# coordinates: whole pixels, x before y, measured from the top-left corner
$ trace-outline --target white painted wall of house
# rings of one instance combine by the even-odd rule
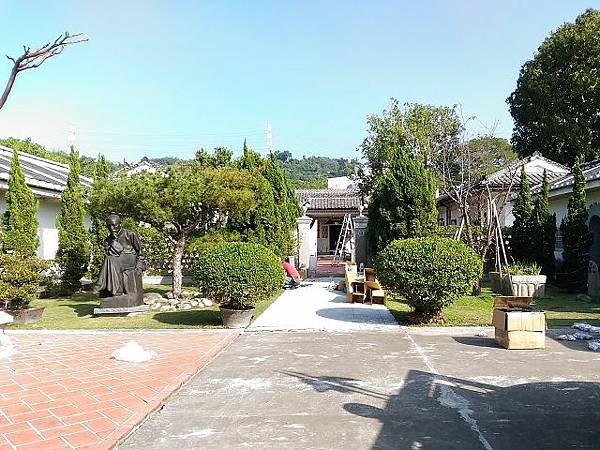
[[[38,198],[39,204],[39,210],[37,215],[39,228],[38,229],[39,244],[38,251],[38,256],[43,259],[50,260],[54,258],[58,249],[58,231],[56,225],[56,218],[60,211],[61,204],[60,199],[50,198]],[[0,215],[4,212],[6,206],[5,203],[5,192],[0,192]],[[87,214],[84,220],[85,227],[89,229],[92,224]]]

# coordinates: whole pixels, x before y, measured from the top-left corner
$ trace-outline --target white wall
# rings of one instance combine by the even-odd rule
[[[61,204],[60,199],[50,198],[38,198],[39,203],[38,220],[38,235],[39,239],[38,256],[44,259],[54,259],[58,246],[58,231],[56,225],[56,219],[60,211]],[[0,215],[5,211],[5,205],[4,192],[0,192]],[[86,228],[91,227],[91,222],[87,214],[84,220]]]

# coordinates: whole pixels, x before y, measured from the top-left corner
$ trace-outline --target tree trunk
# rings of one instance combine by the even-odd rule
[[[176,241],[174,245],[172,265],[173,267],[173,275],[172,289],[174,298],[178,299],[181,295],[183,278],[182,271],[182,261],[185,247],[186,237],[182,236]]]

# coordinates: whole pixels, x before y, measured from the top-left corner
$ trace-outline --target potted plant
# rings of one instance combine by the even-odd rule
[[[502,282],[501,273],[498,271],[490,271],[489,274],[490,281],[491,287],[492,292],[501,293],[502,289]]]
[[[24,323],[36,321],[42,318],[44,307],[28,308],[30,301],[36,298],[42,276],[41,273],[47,266],[46,262],[34,256],[26,256],[16,253],[5,253],[0,255],[0,309],[13,316],[15,323]]]
[[[504,273],[502,287],[502,294],[507,296],[530,297],[544,297],[545,293],[545,284],[547,279],[546,275],[541,275],[541,267],[534,263],[529,264],[525,263],[517,263],[504,266],[503,271]]]
[[[279,258],[269,249],[259,244],[235,242],[217,244],[208,248],[201,253],[195,264],[193,273],[196,284],[203,295],[219,304],[224,327],[237,328],[249,326],[254,311],[254,307],[256,303],[271,296],[275,292],[283,286],[284,277]]]

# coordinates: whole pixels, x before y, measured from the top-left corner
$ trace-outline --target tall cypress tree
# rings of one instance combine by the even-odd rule
[[[25,256],[34,256],[37,251],[39,241],[37,233],[38,229],[37,213],[39,205],[31,189],[27,186],[18,155],[18,151],[14,150],[9,173],[8,188],[5,199],[6,203],[6,210],[3,216],[3,246],[5,250],[11,250]]]
[[[531,224],[532,242],[536,243],[533,249],[535,261],[542,267],[542,272],[548,276],[552,276],[554,272],[555,260],[554,253],[556,237],[556,216],[550,213],[548,197],[549,193],[549,186],[546,169],[543,173],[542,189],[536,197],[531,217]]]
[[[436,226],[437,214],[435,203],[436,184],[434,178],[421,161],[404,150],[400,150],[398,155],[393,161],[389,169],[380,179],[374,189],[368,208],[368,214],[369,218],[367,232],[372,248],[377,252],[383,250],[392,240],[426,236],[431,235]]]
[[[75,292],[80,286],[79,280],[86,273],[90,255],[88,237],[88,233],[84,225],[84,219],[85,211],[79,176],[80,172],[79,156],[75,149],[71,147],[69,163],[70,168],[66,187],[61,196],[61,209],[57,221],[57,225],[59,237],[59,247],[57,252],[56,259],[61,270],[61,285],[65,292]]]
[[[257,204],[256,210],[250,213],[248,220],[235,218],[229,221],[228,226],[232,231],[239,231],[245,240],[262,244],[270,248],[279,256],[285,256],[292,253],[294,243],[292,231],[296,225],[296,219],[300,214],[300,208],[292,188],[280,163],[275,156],[271,155],[264,159],[258,154],[244,145],[244,152],[238,163],[239,167],[250,171],[256,177],[254,187]]]
[[[573,190],[568,203],[567,215],[561,223],[560,228],[562,236],[563,248],[563,270],[564,280],[567,287],[573,290],[579,290],[584,288],[586,284],[587,272],[587,267],[589,260],[589,253],[590,247],[593,241],[593,237],[587,225],[588,216],[588,212],[586,204],[585,182],[585,178],[581,169],[579,158],[577,158],[572,171],[574,178]]]
[[[90,209],[89,214],[91,219],[90,238],[90,251],[91,255],[89,269],[90,276],[93,280],[97,279],[100,269],[104,259],[104,241],[108,234],[105,221],[106,218],[97,211]],[[103,155],[99,155],[94,169],[93,180],[93,189],[102,189],[103,184],[108,180],[109,175],[109,171],[107,162]]]
[[[513,210],[514,220],[511,233],[511,251],[513,259],[517,261],[532,261],[532,255],[531,251],[534,246],[532,242],[531,224],[532,208],[532,204],[530,187],[524,165],[521,168],[519,187],[519,191],[514,203]]]

